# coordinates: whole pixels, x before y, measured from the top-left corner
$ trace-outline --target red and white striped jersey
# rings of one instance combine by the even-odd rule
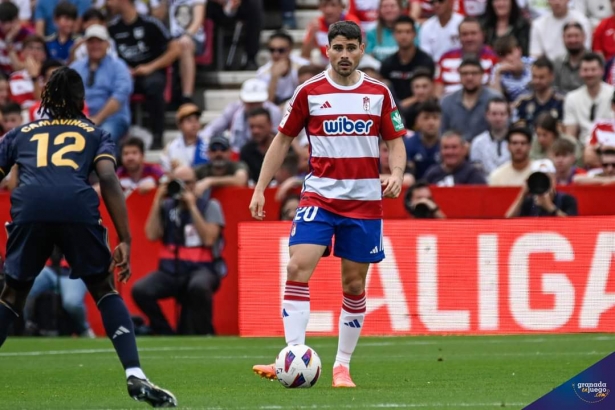
[[[9,83],[10,99],[25,109],[31,107],[36,101],[34,94],[35,88],[34,81],[30,76],[27,70],[23,69],[12,73],[9,78]]]
[[[379,176],[379,136],[386,140],[402,137],[406,132],[400,115],[390,92],[384,84],[359,71],[360,80],[352,86],[342,86],[334,83],[326,70],[298,87],[279,126],[279,132],[294,138],[304,127],[310,143],[310,172],[305,180],[299,206],[317,206],[339,215],[361,219],[380,219],[382,215],[382,194]]]
[[[615,148],[615,120],[609,119],[604,120],[599,120],[594,123],[590,136],[589,145],[598,145],[604,147],[611,147]]]

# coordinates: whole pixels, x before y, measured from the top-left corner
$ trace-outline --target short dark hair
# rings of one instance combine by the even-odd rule
[[[78,11],[76,6],[71,3],[67,1],[60,1],[55,8],[53,14],[54,19],[62,17],[66,17],[73,20],[77,20],[78,16]]]
[[[526,127],[516,125],[508,129],[508,131],[506,137],[506,141],[509,142],[512,135],[516,134],[520,134],[524,136],[527,140],[527,142],[531,144],[532,140],[532,134],[528,128]]]
[[[269,111],[265,108],[263,107],[258,107],[249,111],[247,116],[250,118],[262,115],[266,116],[269,121],[271,122],[271,115]]]
[[[543,112],[537,116],[534,122],[534,128],[541,128],[552,133],[557,137],[559,136],[558,123],[558,119],[549,112]]]
[[[282,39],[287,41],[290,47],[292,47],[293,43],[293,38],[286,32],[282,30],[280,30],[275,32],[269,37],[268,42],[272,40],[277,38]]]
[[[82,22],[84,23],[93,20],[99,20],[104,22],[105,20],[105,15],[99,10],[93,7],[85,11],[83,15],[82,16]]]
[[[555,155],[568,155],[575,154],[576,150],[576,146],[573,142],[566,138],[557,138],[552,144],[550,148],[551,153]]]
[[[603,67],[604,69],[604,60],[601,55],[594,52],[588,52],[583,55],[583,56],[581,60],[581,64],[584,62],[590,62],[597,61],[602,69]]]
[[[492,98],[488,100],[486,107],[486,111],[489,111],[491,104],[505,104],[507,108],[507,111],[509,111],[508,101],[505,98],[498,96],[494,97],[492,97]]]
[[[549,58],[545,56],[540,56],[542,57],[537,58],[532,65],[533,67],[540,68],[546,68],[552,73],[554,70],[554,66],[552,62]]]
[[[413,72],[410,78],[410,83],[414,82],[416,79],[423,78],[427,78],[432,81],[433,81],[433,73],[428,69],[424,67],[419,67]]]
[[[18,7],[14,3],[10,2],[0,2],[0,22],[9,22],[18,19],[19,11]]]
[[[507,35],[497,39],[494,44],[493,47],[494,50],[499,57],[504,57],[512,53],[515,49],[519,47],[519,43],[515,37],[511,35]]]
[[[359,44],[363,43],[362,42],[362,34],[361,29],[355,22],[351,21],[341,21],[334,23],[329,27],[328,36],[328,40],[329,44],[338,36],[342,36],[349,40],[358,40]]]
[[[137,137],[132,136],[126,139],[121,145],[121,151],[119,152],[123,152],[124,148],[127,147],[137,147],[142,154],[144,154],[145,150],[145,148],[143,140]]]
[[[433,99],[429,99],[418,106],[417,112],[417,116],[421,114],[421,113],[434,114],[441,114],[442,110],[440,105],[437,100]]]
[[[54,59],[46,59],[41,66],[40,73],[39,71],[39,76],[45,76],[45,75],[49,69],[63,67],[64,65],[61,61]]]
[[[466,16],[461,22],[458,27],[458,30],[460,30],[462,25],[464,24],[471,23],[477,24],[482,31],[480,20],[478,18],[471,16]]]
[[[429,183],[425,180],[421,179],[419,180],[418,180],[408,188],[404,196],[404,204],[407,210],[410,209],[410,205],[412,198],[413,195],[416,190],[423,188],[429,188]]]
[[[5,116],[11,114],[16,114],[21,115],[22,111],[22,109],[20,105],[14,102],[8,102],[7,104],[0,108],[0,111],[4,117]]]
[[[465,57],[461,62],[458,69],[459,70],[465,66],[474,66],[479,68],[481,72],[484,72],[484,68],[483,68],[479,59],[475,57]]]
[[[415,29],[415,21],[411,17],[407,15],[401,14],[395,21],[393,25],[393,30],[399,24],[410,24],[412,27],[414,31]]]

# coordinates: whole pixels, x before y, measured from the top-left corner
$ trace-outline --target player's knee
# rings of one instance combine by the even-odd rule
[[[356,278],[349,278],[343,280],[343,291],[348,294],[355,295],[359,295],[364,292],[365,284],[361,276]]]
[[[291,260],[287,266],[287,280],[291,281],[302,282],[307,282],[309,278],[311,272],[310,272],[299,264],[296,260]]]
[[[109,294],[116,293],[112,275],[110,274],[105,274],[98,276],[85,278],[83,279],[89,292],[96,303],[97,303],[105,296]]]

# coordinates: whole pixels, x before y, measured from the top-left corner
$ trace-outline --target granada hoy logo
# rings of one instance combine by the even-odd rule
[[[404,125],[401,117],[397,109],[390,114],[391,118],[395,131],[400,131],[404,129]]]
[[[597,403],[605,399],[611,391],[607,388],[607,384],[601,381],[595,383],[572,383],[573,390],[579,399],[587,403]]]

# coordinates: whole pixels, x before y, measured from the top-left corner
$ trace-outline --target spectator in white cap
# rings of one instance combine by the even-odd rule
[[[281,112],[278,106],[268,100],[269,96],[267,83],[259,79],[250,79],[243,82],[240,94],[240,100],[232,103],[227,106],[221,115],[211,122],[203,129],[199,135],[206,140],[209,141],[213,135],[222,134],[228,130],[230,134],[230,140],[233,151],[239,152],[245,143],[251,139],[251,132],[248,123],[248,118],[247,113],[255,109],[261,107],[269,111],[271,119],[273,133],[277,133],[277,128],[281,120]]]
[[[116,143],[127,133],[131,122],[130,99],[133,89],[133,83],[129,68],[125,62],[117,57],[107,54],[110,36],[106,28],[101,25],[92,25],[86,30],[85,35],[87,58],[76,61],[70,66],[80,74],[85,86],[85,102],[88,107],[90,115],[90,120],[110,133]]]
[[[506,218],[519,217],[542,217],[546,216],[557,217],[576,216],[578,213],[577,200],[571,195],[556,190],[556,169],[551,160],[547,159],[533,161],[531,167],[532,172],[525,183],[522,187],[517,197],[506,213]]]

